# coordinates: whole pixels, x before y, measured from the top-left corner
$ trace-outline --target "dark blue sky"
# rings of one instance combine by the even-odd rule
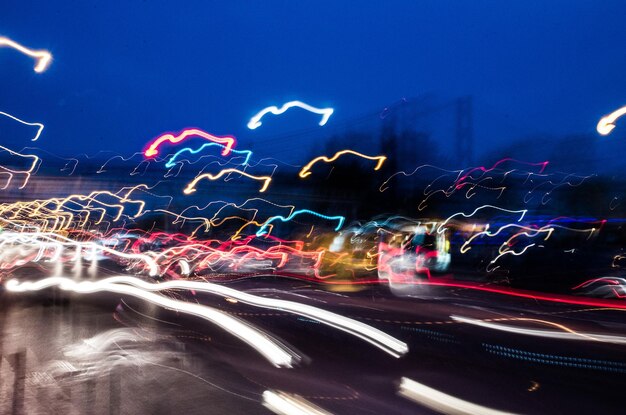
[[[401,99],[431,92],[445,100],[468,94],[474,95],[476,148],[483,151],[535,132],[557,135],[592,131],[599,117],[626,103],[626,2],[622,1],[314,1],[178,1],[92,1],[32,2],[26,0],[3,5],[0,15],[0,33],[32,48],[47,48],[55,57],[50,69],[42,74],[33,73],[33,60],[8,49],[0,49],[0,110],[47,125],[38,146],[64,156],[103,149],[125,154],[142,150],[144,143],[163,132],[196,126],[215,134],[235,134],[243,147],[262,137],[267,151],[276,151],[286,162],[297,138],[268,141],[273,132],[314,128],[319,117],[287,113],[281,118],[268,119],[257,131],[248,131],[245,126],[251,115],[266,106],[298,98],[315,106],[331,106],[337,109],[330,122],[355,117]],[[17,149],[29,144],[26,132],[22,141],[13,135],[0,137],[1,143]]]

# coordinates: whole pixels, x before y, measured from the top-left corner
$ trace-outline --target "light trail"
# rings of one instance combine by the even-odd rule
[[[374,170],[379,170],[382,166],[387,157],[382,155],[380,156],[368,156],[358,152],[351,150],[347,149],[339,151],[334,155],[330,158],[322,156],[315,158],[305,165],[298,174],[300,178],[305,178],[311,174],[310,170],[315,163],[322,161],[328,163],[332,162],[336,160],[341,156],[345,154],[352,154],[357,156],[363,158],[370,160],[378,160]]]
[[[221,154],[225,156],[229,154],[236,141],[234,137],[228,136],[215,136],[199,129],[193,128],[186,129],[177,135],[170,133],[163,134],[152,141],[144,152],[145,157],[155,157],[159,152],[159,148],[164,142],[168,142],[172,144],[177,144],[186,139],[192,137],[200,137],[216,143],[225,145]]]
[[[285,103],[281,108],[274,106],[266,107],[251,118],[247,125],[248,128],[253,130],[262,125],[261,120],[266,114],[271,113],[275,115],[279,115],[293,107],[299,107],[311,112],[321,115],[323,116],[319,123],[320,126],[324,126],[333,113],[333,108],[317,108],[296,100]]]
[[[259,330],[250,325],[223,312],[203,305],[182,301],[175,300],[125,284],[110,283],[108,279],[95,282],[89,281],[77,282],[71,279],[63,277],[50,277],[36,282],[19,282],[14,279],[5,282],[5,288],[11,292],[20,292],[37,291],[47,288],[57,286],[62,290],[85,294],[101,292],[109,292],[133,296],[175,311],[197,316],[214,324],[242,340],[258,352],[274,365],[278,367],[292,367],[296,359],[294,353]]]
[[[105,279],[99,282],[110,284],[129,284],[147,291],[161,291],[173,289],[183,289],[209,293],[235,299],[241,302],[258,307],[291,313],[315,320],[364,340],[395,357],[400,357],[408,352],[408,346],[403,342],[373,327],[350,318],[312,306],[291,301],[268,298],[253,295],[234,289],[217,284],[205,282],[178,280],[159,283],[149,283],[135,277],[119,276]]]
[[[186,147],[176,152],[167,162],[165,166],[166,168],[170,168],[174,167],[178,157],[185,153],[196,154],[200,152],[206,148],[214,146],[224,148],[224,146],[220,144],[214,143],[207,143],[196,149],[193,149],[189,147]],[[237,154],[245,154],[245,158],[243,163],[240,164],[244,166],[248,164],[252,155],[252,151],[248,150],[231,150],[232,153]]]
[[[10,118],[22,124],[30,126],[35,126],[38,128],[37,132],[35,136],[31,141],[36,141],[40,136],[44,128],[44,125],[40,123],[33,123],[27,122],[5,112],[0,111],[0,115],[2,115]]]
[[[332,415],[331,413],[308,401],[298,395],[287,393],[280,391],[267,390],[263,392],[263,405],[277,415]]]
[[[217,180],[223,176],[227,174],[234,173],[240,174],[249,178],[260,181],[264,182],[259,192],[264,192],[267,188],[272,180],[270,176],[258,176],[252,175],[246,172],[234,168],[230,168],[221,170],[218,174],[214,175],[210,173],[205,173],[198,176],[191,181],[182,192],[187,195],[195,192],[197,183],[202,179],[206,178],[212,181]]]
[[[15,49],[22,53],[31,57],[36,60],[36,64],[34,68],[35,72],[39,73],[44,72],[47,68],[52,59],[52,55],[48,51],[44,50],[34,50],[27,48],[20,44],[8,38],[4,37],[0,37],[0,47],[7,46]]]
[[[474,415],[478,414],[485,415],[514,415],[509,412],[505,412],[480,405],[467,401],[461,399],[432,388],[408,378],[404,376],[401,380],[398,393],[402,396],[406,398],[440,413],[452,415]]]
[[[0,174],[5,174],[9,175],[9,180],[8,178],[6,185],[2,189],[6,189],[10,184],[15,174],[22,174],[26,176],[24,182],[18,189],[23,189],[27,184],[31,176],[38,168],[40,164],[41,160],[38,156],[29,154],[22,154],[12,150],[0,145],[0,151],[5,151],[11,155],[26,159],[32,160],[29,170],[23,170],[11,169],[7,167],[0,165]]]
[[[441,233],[445,230],[444,226],[451,220],[455,217],[460,216],[467,218],[474,216],[478,211],[488,208],[490,208],[510,213],[519,213],[521,214],[518,220],[519,223],[524,217],[528,211],[527,209],[517,210],[513,210],[507,209],[492,205],[483,205],[478,207],[473,211],[471,213],[467,214],[463,212],[458,212],[450,216],[439,225],[437,229],[437,233]]]
[[[330,220],[336,220],[338,223],[334,230],[337,231],[342,227],[346,217],[340,216],[329,216],[325,215],[306,209],[305,209],[295,211],[286,217],[278,215],[270,218],[263,224],[256,234],[257,236],[261,236],[266,233],[267,227],[273,222],[277,220],[283,222],[287,222],[291,220],[296,216],[301,214],[306,213],[325,219]]]
[[[611,133],[615,127],[616,120],[626,114],[626,105],[613,112],[601,118],[598,123],[596,128],[599,134],[605,136]]]
[[[451,318],[456,321],[481,327],[515,334],[564,340],[591,341],[595,341],[616,344],[626,344],[626,337],[620,336],[591,333],[575,331],[563,325],[542,320],[525,318],[516,318],[510,319],[516,321],[530,321],[555,326],[563,331],[523,328],[494,322],[452,315]]]

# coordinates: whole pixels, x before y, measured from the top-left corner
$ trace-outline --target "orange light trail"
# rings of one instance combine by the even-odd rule
[[[234,168],[230,168],[220,171],[218,174],[214,175],[207,173],[198,176],[187,185],[183,192],[184,194],[188,195],[196,191],[196,184],[201,180],[205,178],[213,181],[218,179],[227,174],[233,173],[237,173],[252,179],[265,182],[259,191],[260,192],[264,192],[270,184],[271,180],[271,176],[256,176]]]
[[[311,174],[310,170],[315,163],[322,161],[328,163],[332,162],[336,160],[341,156],[345,154],[352,154],[357,156],[363,158],[370,160],[378,160],[374,170],[379,170],[382,166],[387,157],[382,155],[380,156],[368,156],[358,152],[351,150],[340,150],[336,154],[330,158],[323,156],[317,157],[312,160],[302,168],[298,175],[302,178],[305,178]]]

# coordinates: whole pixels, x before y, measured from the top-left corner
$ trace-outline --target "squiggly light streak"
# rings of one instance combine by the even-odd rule
[[[477,238],[482,237],[480,236],[494,237],[498,235],[507,228],[516,228],[528,231],[526,232],[521,231],[515,234],[501,245],[510,245],[509,242],[516,237],[521,235],[525,235],[530,238],[544,232],[547,234],[544,240],[548,239],[554,230],[555,229],[547,225],[540,228],[532,228],[528,226],[513,224],[509,224],[502,226],[496,231],[492,233],[488,228],[470,237],[460,248],[460,253],[465,253],[471,249],[470,244]]]
[[[36,141],[40,136],[44,128],[44,125],[40,123],[33,123],[27,122],[16,117],[10,114],[0,111],[0,115],[3,115],[12,119],[22,124],[30,126],[35,126],[38,128],[37,132],[35,136],[31,141]]]
[[[321,161],[328,163],[332,162],[338,159],[341,155],[348,154],[352,154],[357,156],[363,158],[370,160],[378,160],[374,170],[379,170],[382,166],[387,157],[382,155],[380,156],[368,156],[358,152],[351,150],[340,150],[336,154],[330,158],[322,156],[315,158],[305,165],[298,174],[300,178],[305,178],[311,174],[310,170],[313,165],[318,162]]]
[[[226,136],[221,137],[212,135],[200,129],[191,128],[184,130],[176,136],[170,133],[163,134],[152,141],[143,154],[147,157],[154,157],[159,153],[158,149],[161,144],[165,142],[169,142],[173,144],[177,144],[189,137],[196,136],[224,145],[222,155],[225,156],[229,154],[236,141],[234,137]]]
[[[8,291],[15,292],[38,291],[49,287],[58,286],[60,289],[84,294],[104,291],[133,296],[170,309],[196,316],[209,321],[239,338],[256,350],[275,366],[280,367],[292,367],[294,360],[293,354],[287,349],[271,339],[259,330],[223,312],[203,305],[175,300],[125,284],[113,283],[110,278],[96,282],[88,281],[77,282],[66,277],[50,277],[36,282],[19,282],[13,279],[6,282],[5,287]]]
[[[521,213],[520,218],[519,216],[518,222],[522,220],[528,211],[527,209],[517,210],[511,210],[491,205],[484,205],[475,209],[475,210],[468,214],[462,212],[458,212],[450,216],[444,221],[441,223],[437,229],[437,233],[441,233],[445,230],[444,226],[452,219],[458,216],[462,216],[466,218],[472,217],[474,215],[479,211],[483,209],[490,208],[506,212],[513,213]]]
[[[149,276],[155,276],[159,274],[159,269],[155,260],[151,257],[147,255],[138,253],[126,253],[104,246],[99,245],[93,242],[83,242],[75,241],[55,233],[43,232],[35,232],[31,233],[21,232],[17,233],[4,231],[1,235],[0,246],[10,243],[15,242],[22,244],[32,244],[36,245],[47,244],[51,244],[57,247],[70,246],[75,247],[77,252],[83,249],[105,252],[113,256],[130,260],[137,260],[145,263],[149,270]],[[58,248],[56,253],[61,254]]]
[[[201,180],[205,178],[213,181],[218,179],[227,174],[233,173],[237,173],[252,179],[265,182],[259,191],[260,193],[264,192],[267,188],[272,180],[270,176],[258,176],[252,175],[246,172],[233,168],[229,168],[221,171],[215,175],[208,173],[203,174],[198,176],[191,181],[182,192],[187,195],[196,192],[196,184]]]
[[[511,158],[504,158],[495,163],[491,168],[487,168],[483,166],[470,169],[469,171],[458,179],[456,184],[458,184],[467,178],[470,177],[473,172],[477,171],[481,171],[485,173],[495,170],[500,164],[510,161],[522,164],[525,164],[533,166],[541,166],[539,173],[543,172],[550,161],[538,162],[540,163],[534,163],[516,160]]]
[[[280,109],[275,106],[270,106],[265,108],[251,118],[247,125],[248,128],[253,130],[262,125],[261,118],[268,113],[271,113],[275,115],[279,115],[293,107],[299,107],[311,112],[322,115],[322,118],[319,123],[320,126],[324,126],[334,111],[332,108],[316,108],[297,100],[285,103]]]
[[[5,189],[9,186],[14,174],[24,174],[26,177],[23,183],[18,189],[23,189],[27,184],[29,180],[32,173],[37,169],[41,159],[37,155],[24,154],[18,153],[0,145],[0,150],[3,150],[14,156],[33,160],[28,170],[16,170],[5,167],[0,165],[0,169],[5,171],[4,173],[8,174],[9,176],[7,183],[3,189]]]
[[[453,396],[449,395],[408,378],[402,377],[398,394],[440,413],[459,415],[473,415],[477,414],[486,415],[514,415],[514,414],[490,408],[460,399]]]
[[[36,60],[36,64],[34,68],[35,72],[40,73],[46,70],[52,58],[52,55],[48,51],[44,50],[34,50],[27,48],[16,42],[8,38],[4,37],[0,37],[0,47],[5,46],[11,47],[15,49],[24,54],[28,55]]]
[[[329,220],[334,220],[339,221],[334,231],[338,231],[342,227],[346,217],[340,216],[329,216],[325,215],[306,209],[302,209],[293,212],[288,217],[280,216],[274,216],[268,219],[263,225],[256,233],[257,236],[261,236],[266,233],[267,227],[273,222],[277,220],[284,222],[290,221],[292,219],[296,216],[305,213],[311,214],[318,217]]]
[[[604,136],[610,134],[615,127],[616,120],[626,114],[626,106],[625,106],[605,116],[600,119],[597,125],[597,129],[598,133]]]
[[[215,146],[222,148],[225,146],[215,143],[207,143],[194,150],[189,147],[184,148],[175,153],[168,161],[165,166],[166,168],[170,168],[174,167],[178,157],[183,153],[187,152],[191,154],[196,154],[208,147]],[[248,150],[231,150],[232,153],[237,154],[245,154],[245,158],[243,163],[240,165],[247,165],[252,155],[252,151]]]

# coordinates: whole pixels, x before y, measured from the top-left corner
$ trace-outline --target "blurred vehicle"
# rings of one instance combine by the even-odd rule
[[[445,232],[437,232],[437,222],[431,222],[427,224],[410,224],[402,226],[396,230],[389,231],[383,230],[379,233],[378,252],[378,279],[387,281],[393,290],[411,287],[422,278],[430,278],[433,273],[442,273],[448,270],[451,262],[450,243]]]

